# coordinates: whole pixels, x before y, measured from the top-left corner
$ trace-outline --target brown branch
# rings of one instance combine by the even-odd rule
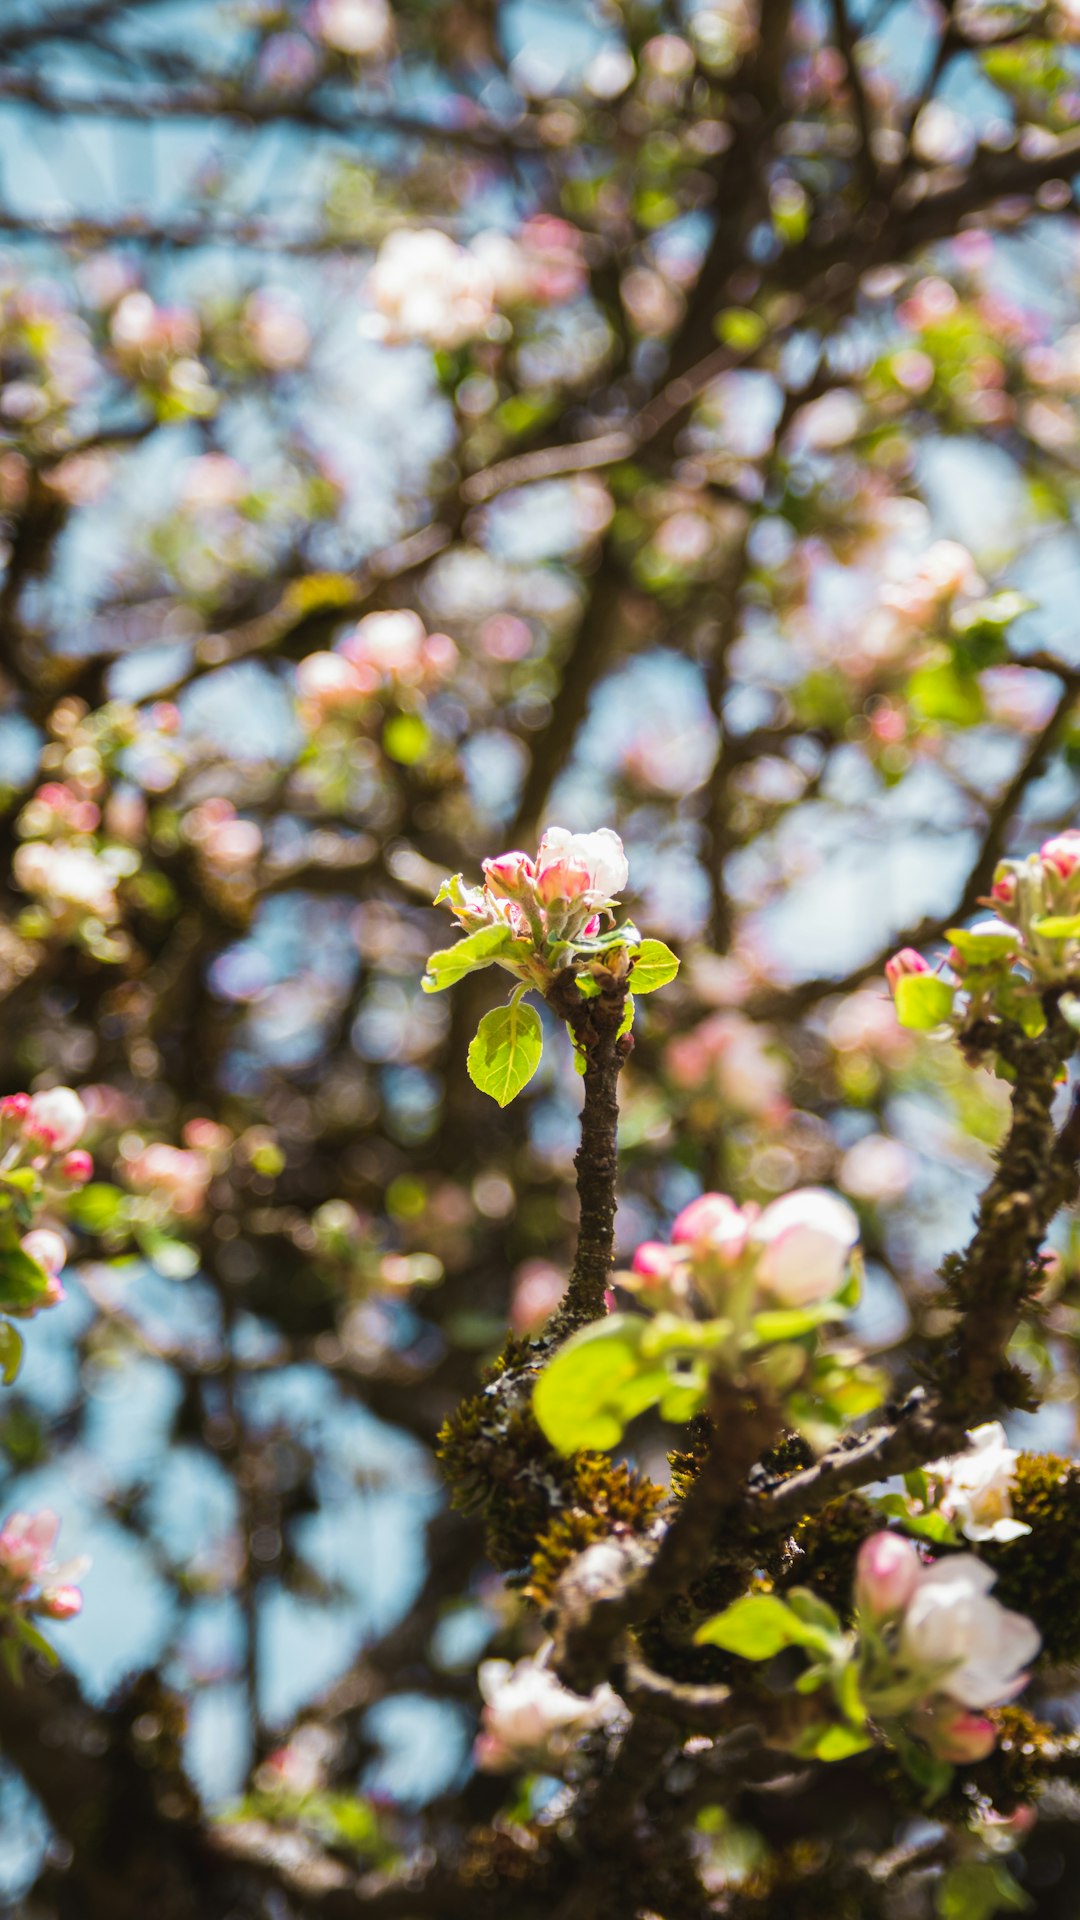
[[[605,1295],[613,1265],[617,1167],[618,1077],[632,1043],[629,1035],[619,1035],[627,998],[626,977],[606,976],[599,995],[584,1000],[571,973],[557,976],[547,996],[550,1007],[568,1026],[584,1061],[584,1098],[581,1117],[581,1141],[574,1160],[580,1209],[577,1246],[566,1295],[552,1330],[560,1337],[605,1314]]]

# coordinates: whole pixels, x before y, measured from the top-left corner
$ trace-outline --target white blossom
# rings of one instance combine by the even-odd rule
[[[989,1594],[997,1575],[973,1554],[948,1555],[924,1569],[902,1619],[899,1650],[906,1664],[915,1672],[926,1671],[929,1691],[943,1693],[967,1707],[982,1708],[1010,1701],[1021,1691],[1027,1680],[1026,1669],[1038,1652],[1042,1637],[1032,1620],[1005,1608]]]
[[[752,1227],[752,1241],[761,1250],[756,1274],[760,1288],[787,1306],[803,1305],[832,1297],[841,1286],[850,1253],[859,1238],[858,1220],[850,1207],[838,1197],[822,1189],[808,1188],[789,1193],[767,1207]]]
[[[546,1663],[550,1644],[533,1657],[512,1664],[502,1659],[481,1662],[478,1678],[485,1704],[477,1750],[478,1762],[488,1770],[500,1771],[528,1761],[558,1761],[580,1734],[613,1721],[624,1712],[622,1703],[606,1683],[584,1698],[563,1687]]]
[[[969,1433],[970,1451],[928,1464],[926,1475],[943,1483],[939,1506],[946,1516],[956,1521],[964,1535],[972,1541],[1010,1541],[1031,1532],[1030,1527],[1012,1516],[1011,1495],[1018,1453],[1007,1445],[1004,1429],[999,1421],[983,1424]]]

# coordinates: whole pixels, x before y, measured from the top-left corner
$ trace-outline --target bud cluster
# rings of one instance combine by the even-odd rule
[[[605,917],[612,923],[611,909],[628,880],[628,865],[620,837],[608,828],[576,834],[559,827],[548,827],[542,836],[535,859],[517,849],[483,861],[484,886],[468,886],[460,874],[444,882],[435,904],[448,903],[459,925],[471,933],[484,928],[507,928],[515,941],[527,942],[533,953],[509,954],[499,962],[525,980],[543,986],[560,947],[599,935]],[[533,960],[538,955],[544,963],[538,970]]]
[[[405,609],[380,611],[365,616],[339,640],[334,650],[311,653],[298,664],[296,684],[302,720],[309,730],[316,730],[333,717],[357,720],[386,689],[414,688],[426,689],[450,677],[458,663],[458,649],[446,633],[427,633],[423,622],[416,613]]]
[[[1080,829],[1070,829],[1049,839],[1027,859],[999,861],[988,902],[996,914],[967,928],[950,929],[947,971],[933,970],[923,956],[911,948],[902,949],[887,962],[885,971],[902,1025],[926,1029],[993,1016],[1015,1020],[1028,1034],[1038,1033],[1046,1023],[1040,998],[1046,989],[1080,982]]]
[[[77,1144],[83,1137],[89,1118],[80,1097],[70,1088],[58,1087],[33,1095],[21,1091],[0,1099],[0,1272],[2,1276],[4,1249],[17,1245],[21,1254],[34,1263],[44,1281],[42,1289],[23,1298],[21,1290],[5,1297],[4,1282],[0,1276],[0,1305],[4,1312],[24,1318],[63,1299],[65,1293],[59,1277],[67,1261],[67,1244],[56,1227],[36,1224],[42,1214],[62,1217],[65,1200],[85,1185],[94,1172],[91,1156]]]
[[[56,1514],[46,1509],[33,1514],[18,1512],[11,1515],[0,1529],[0,1626],[35,1615],[63,1622],[81,1612],[83,1599],[76,1582],[90,1562],[84,1557],[57,1566],[51,1563],[60,1523]]]
[[[996,1730],[985,1710],[1014,1700],[1028,1682],[1027,1668],[1039,1651],[1041,1636],[1033,1621],[1002,1606],[990,1593],[997,1575],[973,1554],[957,1553],[927,1563],[913,1542],[886,1531],[865,1539],[857,1558],[855,1594],[858,1618],[859,1692],[869,1714],[903,1743],[903,1735],[917,1737],[938,1761],[962,1765],[985,1757],[995,1746]]]
[[[506,1660],[487,1660],[480,1664],[478,1679],[485,1704],[475,1748],[476,1764],[486,1771],[505,1771],[528,1765],[549,1772],[558,1771],[577,1741],[587,1732],[626,1718],[622,1702],[606,1683],[587,1696],[580,1696],[563,1687],[547,1663],[552,1649],[549,1641],[536,1654],[513,1665]]]
[[[790,1192],[762,1209],[752,1202],[741,1207],[726,1194],[706,1193],[683,1209],[672,1225],[672,1245],[647,1241],[636,1250],[630,1275],[619,1277],[650,1304],[675,1309],[698,1300],[711,1312],[730,1312],[733,1301],[745,1296],[755,1307],[808,1307],[836,1299],[845,1288],[852,1252],[860,1235],[856,1215],[844,1201],[824,1189],[807,1188]]]

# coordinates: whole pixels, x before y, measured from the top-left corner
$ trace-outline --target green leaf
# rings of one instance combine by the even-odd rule
[[[198,1251],[187,1243],[174,1238],[156,1227],[136,1224],[134,1228],[135,1238],[146,1259],[163,1278],[181,1280],[189,1278],[199,1271],[200,1259]]]
[[[834,1724],[809,1729],[800,1737],[794,1751],[802,1757],[813,1758],[826,1762],[840,1761],[866,1749],[872,1745],[871,1737],[867,1733],[849,1725]]]
[[[630,974],[630,986],[635,994],[640,995],[655,991],[667,984],[677,976],[681,960],[662,942],[651,938],[642,942]]]
[[[19,1309],[40,1304],[49,1292],[49,1277],[41,1266],[22,1250],[17,1239],[13,1236],[0,1241],[0,1310]]]
[[[17,1329],[9,1322],[0,1322],[0,1374],[5,1385],[12,1384],[17,1375],[23,1353],[23,1340]]]
[[[1056,939],[1080,937],[1080,915],[1043,917],[1033,923],[1034,931],[1042,937]]]
[[[533,1395],[533,1412],[548,1441],[565,1455],[587,1448],[605,1451],[616,1445],[629,1421],[661,1398],[672,1380],[662,1360],[650,1362],[642,1356],[641,1346],[649,1322],[640,1315],[614,1314],[579,1331],[560,1347],[537,1381]]]
[[[916,1031],[930,1031],[949,1019],[952,1013],[955,989],[933,972],[901,975],[896,984],[895,997],[897,1017],[901,1026]]]
[[[498,1008],[484,1015],[468,1051],[467,1064],[470,1077],[479,1090],[493,1097],[501,1107],[507,1106],[530,1080],[539,1065],[542,1049],[542,1025],[536,1009],[521,1000]]]
[[[91,1234],[106,1233],[119,1224],[126,1210],[127,1198],[120,1188],[105,1182],[94,1182],[71,1196],[67,1206],[68,1215],[74,1225]]]
[[[641,936],[633,923],[626,922],[595,935],[577,938],[568,944],[568,950],[574,954],[586,957],[603,955],[616,948],[623,947],[641,948]]]
[[[486,967],[512,942],[510,927],[500,925],[480,928],[448,949],[438,951],[430,955],[422,982],[423,991],[433,993],[447,989],[473,971]]]
[[[10,1613],[7,1620],[8,1629],[14,1633],[23,1644],[29,1647],[53,1667],[59,1666],[59,1656],[51,1644],[32,1623],[20,1614]]]
[[[694,1635],[695,1645],[713,1645],[752,1661],[768,1660],[788,1646],[819,1646],[821,1638],[820,1631],[802,1622],[788,1603],[773,1594],[753,1594],[744,1596],[703,1624]]]
[[[410,766],[419,763],[426,755],[431,739],[429,729],[420,715],[412,713],[398,713],[391,717],[384,728],[382,738],[383,749],[389,758],[401,765]]]
[[[836,1300],[810,1306],[798,1308],[767,1310],[755,1315],[751,1323],[751,1330],[756,1340],[763,1344],[797,1339],[826,1322],[842,1316]]]
[[[1012,958],[1021,946],[1018,936],[1012,933],[1004,934],[980,934],[964,929],[949,929],[945,938],[968,960],[977,965],[988,965],[1004,958]]]
[[[948,1869],[938,1884],[936,1906],[940,1920],[992,1920],[998,1913],[1030,1910],[1034,1902],[1019,1886],[1001,1862],[994,1860],[962,1862]]]
[[[908,697],[923,718],[962,727],[978,724],[985,716],[985,705],[978,679],[951,660],[921,668],[912,675],[907,688]]]
[[[834,1609],[809,1588],[791,1588],[786,1597],[788,1606],[804,1624],[831,1636],[840,1636],[842,1632],[841,1623]]]
[[[620,1038],[632,1029],[636,1010],[634,996],[628,993],[626,999],[623,1016],[615,1038]]]

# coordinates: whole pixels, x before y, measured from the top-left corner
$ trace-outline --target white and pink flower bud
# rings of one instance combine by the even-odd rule
[[[751,1228],[751,1242],[760,1250],[757,1268],[758,1287],[785,1306],[799,1306],[830,1299],[842,1286],[849,1258],[859,1236],[858,1219],[848,1204],[824,1189],[808,1188],[795,1191],[770,1204]]]
[[[87,1112],[79,1096],[69,1087],[57,1087],[34,1095],[30,1103],[29,1122],[35,1134],[57,1151],[64,1152],[78,1143],[87,1125]]]
[[[58,1276],[65,1266],[67,1259],[67,1247],[60,1233],[44,1228],[35,1228],[23,1237],[21,1243],[22,1251],[39,1266],[51,1278]]]
[[[751,1218],[729,1196],[719,1193],[705,1193],[687,1205],[677,1216],[672,1229],[672,1237],[675,1244],[690,1247],[698,1257],[711,1256],[726,1265],[734,1265],[741,1259],[747,1248],[751,1227]]]
[[[75,1617],[82,1612],[83,1604],[83,1595],[78,1587],[67,1583],[43,1589],[37,1610],[54,1620],[65,1621]]]
[[[1005,1703],[1021,1692],[1028,1679],[1026,1669],[1038,1652],[1042,1638],[1032,1619],[1004,1607],[989,1594],[997,1575],[973,1554],[954,1554],[921,1569],[917,1586],[905,1609],[900,1634],[900,1656],[913,1673],[926,1672],[928,1690],[945,1695],[964,1706],[977,1709]]]
[[[536,870],[534,863],[523,851],[511,851],[483,862],[483,870],[488,887],[493,891],[503,895],[514,896],[521,894],[535,884]]]
[[[351,662],[338,653],[318,652],[305,657],[297,667],[296,683],[299,696],[317,722],[332,712],[355,707],[364,697],[365,691]]]
[[[1001,907],[1012,907],[1017,900],[1018,885],[1015,871],[1003,864],[996,871],[991,889],[991,898]]]
[[[858,1609],[877,1623],[902,1613],[914,1593],[923,1569],[917,1550],[911,1540],[883,1530],[867,1538],[860,1547],[856,1562],[855,1595]]]
[[[620,837],[609,829],[600,829],[592,833],[574,834],[563,828],[547,828],[541,839],[536,860],[537,892],[543,904],[579,901],[592,908],[606,906],[621,893],[628,880],[628,866]]]
[[[22,1130],[31,1113],[32,1103],[30,1095],[24,1092],[17,1092],[0,1099],[0,1123],[10,1132],[17,1132]]]
[[[930,964],[914,949],[909,947],[900,950],[886,962],[884,971],[890,987],[894,991],[899,980],[903,977],[931,972]]]
[[[46,1509],[34,1514],[18,1512],[9,1516],[0,1532],[0,1571],[22,1585],[37,1580],[47,1565],[55,1544],[60,1524],[56,1513]]]
[[[996,1745],[997,1731],[992,1722],[984,1715],[965,1710],[956,1710],[943,1703],[916,1717],[915,1728],[937,1759],[956,1765],[972,1764],[988,1757]]]
[[[1080,830],[1070,829],[1049,839],[1040,847],[1039,856],[1045,866],[1049,867],[1063,881],[1071,880],[1080,865]]]
[[[635,1251],[631,1264],[632,1272],[647,1283],[664,1285],[672,1279],[680,1266],[680,1256],[676,1248],[668,1246],[660,1242],[650,1241],[641,1244]]]
[[[539,866],[536,887],[537,894],[543,905],[548,907],[562,903],[568,904],[584,898],[588,894],[590,885],[590,871],[582,861],[568,859],[549,859],[546,864]]]
[[[86,1150],[76,1149],[67,1154],[60,1165],[59,1172],[63,1179],[73,1185],[83,1186],[92,1178],[94,1169],[92,1156]]]

